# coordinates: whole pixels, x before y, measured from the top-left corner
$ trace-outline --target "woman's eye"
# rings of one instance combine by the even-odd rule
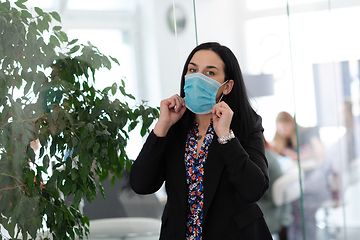
[[[215,73],[211,71],[207,71],[206,74],[207,75],[211,76],[215,75]]]
[[[189,69],[189,72],[193,72],[192,73],[196,72],[196,69]]]

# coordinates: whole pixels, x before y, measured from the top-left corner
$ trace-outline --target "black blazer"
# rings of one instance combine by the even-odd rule
[[[242,146],[237,137],[226,144],[222,145],[217,142],[216,134],[210,146],[204,169],[203,240],[213,239],[254,239],[263,240],[272,239],[271,235],[265,222],[261,210],[255,202],[261,198],[269,186],[269,179],[262,132],[261,118],[259,117],[253,128],[250,138],[246,146]],[[148,137],[139,155],[133,165],[130,174],[130,185],[137,194],[148,194],[156,192],[162,185],[164,180],[168,198],[163,214],[160,239],[174,239],[185,240],[187,213],[187,188],[184,158],[185,150],[185,143],[169,131],[167,137],[157,137],[152,131]]]

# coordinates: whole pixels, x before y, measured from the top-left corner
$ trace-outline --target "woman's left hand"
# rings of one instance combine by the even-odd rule
[[[224,102],[220,102],[215,105],[214,106],[211,111],[213,120],[213,123],[214,129],[216,133],[219,137],[226,135],[231,132],[230,131],[230,126],[232,119],[234,113],[233,112],[231,108]]]

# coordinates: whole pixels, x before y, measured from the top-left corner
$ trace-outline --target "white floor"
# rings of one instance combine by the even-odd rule
[[[320,209],[317,211],[316,216],[319,228],[318,233],[317,239],[321,240],[325,239],[334,240],[360,240],[360,181],[357,181],[347,186],[344,197],[344,204],[336,208]]]

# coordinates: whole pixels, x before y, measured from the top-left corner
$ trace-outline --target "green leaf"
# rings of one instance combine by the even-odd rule
[[[55,219],[57,223],[59,223],[63,222],[63,219],[64,215],[62,211],[57,211],[55,215]]]
[[[34,9],[36,13],[40,16],[43,16],[44,14],[43,10],[38,7],[35,7]]]
[[[107,87],[103,89],[102,92],[102,93],[107,94],[108,92],[111,88],[112,87]]]
[[[78,138],[76,137],[72,137],[71,141],[72,140],[73,147],[75,147],[78,143]]]
[[[78,129],[82,128],[85,124],[85,122],[81,121],[78,123],[77,129]]]
[[[116,179],[114,175],[113,175],[111,179],[111,187],[113,187],[115,183],[115,181]]]
[[[131,123],[128,128],[128,131],[132,131],[137,125],[139,122],[137,121],[135,121]]]
[[[143,138],[145,136],[147,129],[146,128],[142,128],[140,132],[140,134]]]
[[[92,123],[88,123],[87,126],[90,132],[93,132],[94,128],[94,125]]]
[[[49,25],[47,21],[43,20],[39,19],[41,20],[38,20],[37,30],[38,29],[42,34],[44,31],[44,30],[48,29]]]
[[[119,65],[120,67],[120,63],[119,62],[116,58],[109,56],[111,59],[113,61]]]
[[[73,168],[72,170],[71,168],[71,179],[74,181],[77,177],[78,176],[77,169]]]
[[[17,205],[16,205],[14,209],[12,214],[12,218],[13,218],[17,219],[19,216],[21,212],[21,205],[19,204]]]
[[[24,95],[28,95],[27,94],[29,91],[32,85],[32,82],[30,81],[28,82],[27,83],[24,89]]]
[[[80,46],[79,45],[75,45],[74,47],[70,49],[69,54],[71,54],[77,52],[80,48]]]
[[[100,182],[106,180],[109,174],[109,172],[107,171],[103,171],[101,175],[99,176],[99,180]]]
[[[128,94],[125,92],[125,88],[122,86],[120,86],[119,89],[121,91],[122,95],[126,96]]]
[[[95,141],[94,137],[93,139],[92,137],[87,143],[87,149],[89,149],[94,145]]]
[[[55,46],[60,47],[60,43],[58,39],[53,35],[51,35],[50,38],[50,42],[55,45]]]
[[[84,224],[89,225],[89,218],[85,216],[81,219],[82,224],[84,225],[86,225]]]
[[[39,34],[38,31],[37,27],[35,22],[30,22],[29,27],[29,29],[28,29],[30,33],[32,33],[34,35],[38,35]]]
[[[50,160],[49,156],[46,154],[43,159],[43,166],[45,170],[47,170],[49,166]]]
[[[74,199],[74,205],[77,207],[79,204],[81,200],[82,196],[82,192],[83,191],[80,190],[76,191]]]
[[[73,125],[74,124],[72,116],[66,111],[65,110],[65,115],[68,120],[69,120],[71,125]]]
[[[87,137],[89,136],[89,132],[87,128],[85,128],[82,132],[80,138],[82,141]]]
[[[59,123],[60,127],[59,125],[60,129],[59,130],[63,132],[66,128],[66,123],[65,119],[61,119],[63,120],[60,120],[60,125]]]
[[[114,82],[111,88],[112,95],[115,95],[117,90],[117,84],[115,83]]]
[[[21,118],[22,116],[22,114],[23,112],[19,103],[15,103],[13,107],[14,111],[15,114],[14,114],[17,118]]]
[[[56,127],[53,123],[52,125],[51,123],[50,128],[51,135],[54,135],[52,136],[56,135]]]
[[[56,31],[54,32],[57,37],[58,37],[61,42],[67,42],[68,40],[67,34],[65,32],[61,31]]]
[[[20,8],[23,9],[27,9],[27,7],[22,3],[25,1],[18,1],[14,3]]]
[[[52,120],[57,121],[58,119],[59,112],[59,108],[58,107],[54,107],[53,111],[51,115]]]
[[[68,44],[69,45],[75,44],[78,40],[79,39],[75,39],[71,40]]]
[[[26,229],[22,229],[21,232],[22,232],[23,240],[27,240],[27,236],[28,237]]]
[[[21,15],[23,19],[32,18],[31,12],[30,14],[27,10],[22,10],[21,13]]]
[[[10,107],[7,105],[5,105],[3,109],[1,114],[3,117],[7,117],[8,113],[9,113]]]
[[[57,12],[53,11],[54,12],[50,12],[50,15],[57,21],[61,23],[61,18],[59,14]]]
[[[68,37],[66,33],[62,31],[59,31],[59,38],[62,42],[67,41],[68,41]]]
[[[62,26],[54,26],[53,29],[53,31],[60,31],[62,28]]]
[[[35,154],[34,150],[30,147],[28,147],[27,150],[28,157],[30,158],[31,162],[35,163]]]
[[[100,147],[100,145],[97,141],[94,145],[93,149],[93,153],[96,153]]]
[[[105,194],[105,190],[101,184],[99,184],[99,188],[104,199],[105,201],[106,199]]]
[[[129,171],[131,171],[132,161],[126,161],[126,169]]]

